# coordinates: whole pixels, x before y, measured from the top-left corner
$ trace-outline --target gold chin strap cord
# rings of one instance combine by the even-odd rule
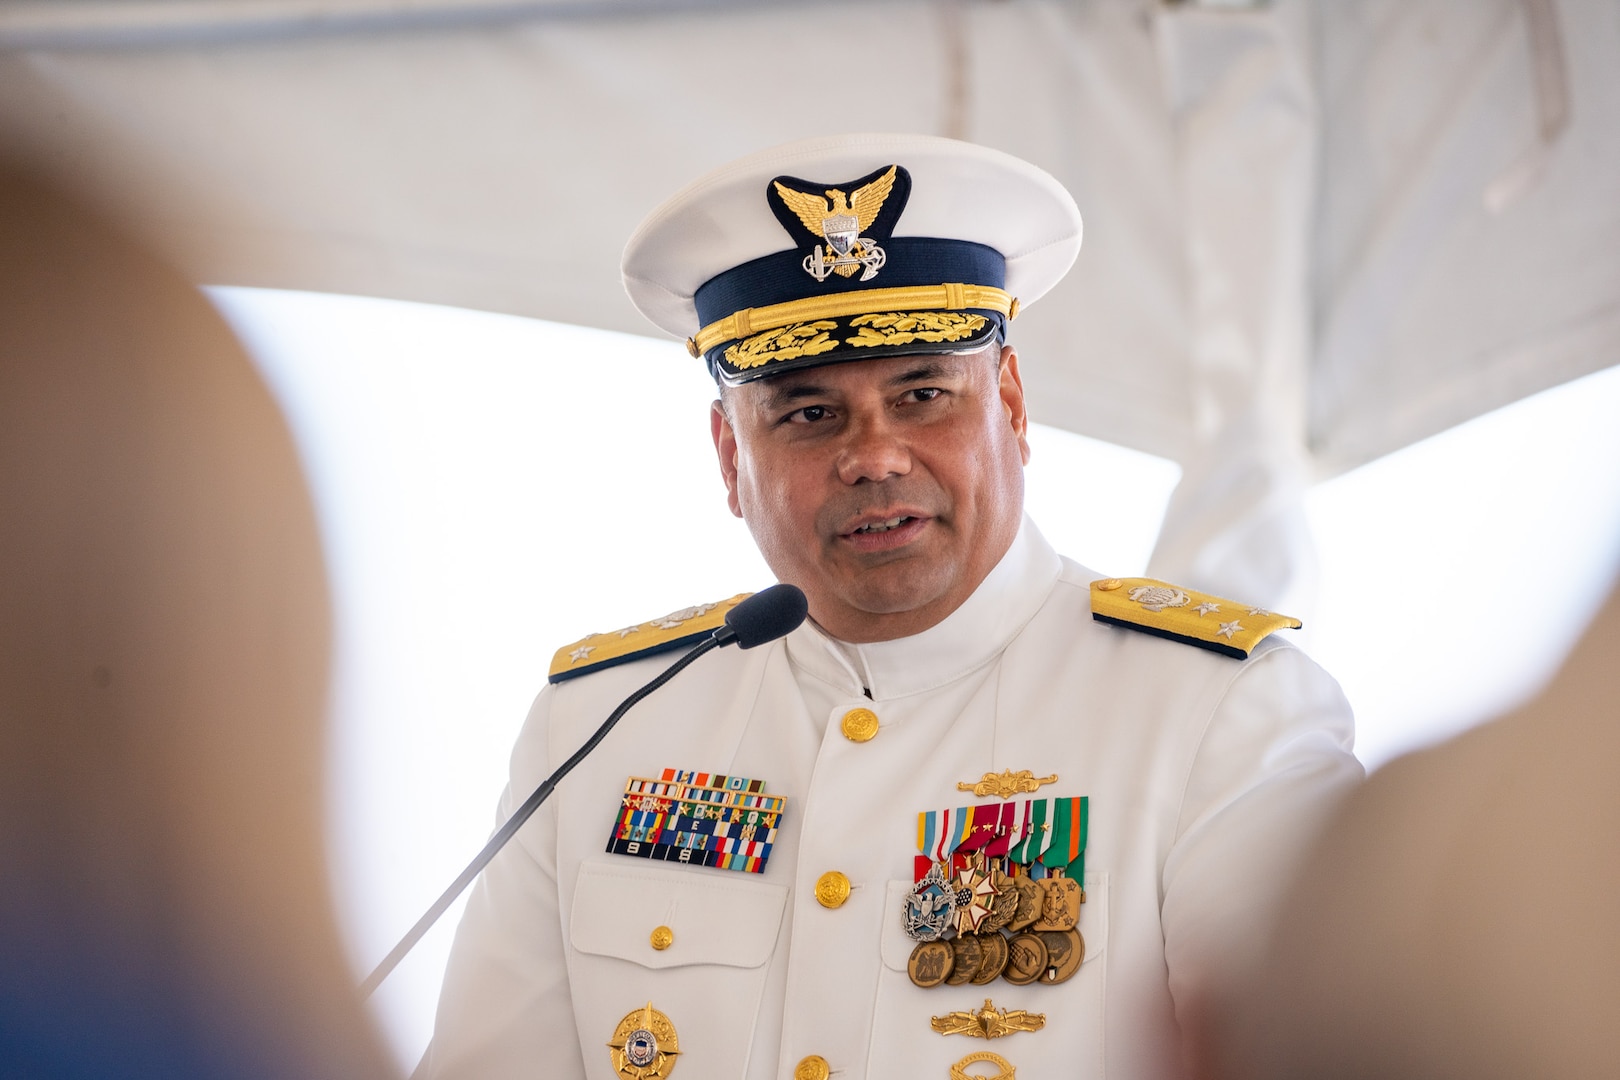
[[[744,309],[702,328],[688,344],[693,356],[701,355],[722,342],[744,338],[753,334],[805,321],[853,316],[890,309],[907,311],[972,309],[993,311],[1011,319],[1017,312],[1017,300],[999,288],[958,283],[865,290],[802,299],[763,307]]]

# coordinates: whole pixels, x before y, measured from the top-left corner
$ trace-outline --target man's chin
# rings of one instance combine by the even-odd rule
[[[848,630],[852,625],[863,629],[862,640],[879,640],[916,633],[945,618],[956,605],[947,605],[952,582],[938,573],[932,573],[887,574],[871,572],[844,589],[839,590],[835,601],[839,617],[834,621]]]

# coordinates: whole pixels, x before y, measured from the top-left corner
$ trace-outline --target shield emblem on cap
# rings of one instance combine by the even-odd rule
[[[847,257],[859,236],[859,222],[855,216],[841,214],[822,218],[821,224],[823,236],[839,257]]]

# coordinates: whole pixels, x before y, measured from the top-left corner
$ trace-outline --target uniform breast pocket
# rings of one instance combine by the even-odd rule
[[[581,865],[570,918],[569,978],[576,1020],[590,1076],[616,1077],[607,1046],[623,1018],[650,1003],[673,1027],[683,1071],[696,1076],[740,1076],[745,1072],[764,980],[780,930],[788,888],[740,874],[642,864],[629,860],[595,860]]]
[[[1020,1079],[1103,1077],[1104,994],[1108,935],[1108,873],[1092,872],[1085,874],[1086,903],[1082,906],[1078,928],[1085,942],[1084,960],[1066,980],[1052,985],[1041,981],[1019,987],[999,977],[984,983],[967,982],[924,989],[913,984],[907,967],[916,944],[903,930],[901,912],[911,881],[890,881],[886,907],[892,914],[882,931],[882,960],[868,1077],[950,1077],[953,1067],[974,1054],[992,1053],[1008,1061]],[[976,1024],[998,1033],[989,1040],[969,1033]],[[982,1062],[964,1069],[968,1076],[994,1069]],[[1020,1014],[1009,1026],[998,1023],[996,1014]],[[1036,1015],[1044,1018],[1036,1030],[1026,1030]]]

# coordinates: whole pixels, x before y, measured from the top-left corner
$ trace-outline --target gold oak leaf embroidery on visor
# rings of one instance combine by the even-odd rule
[[[956,312],[938,311],[906,313],[897,312],[863,315],[850,320],[851,327],[859,328],[855,336],[845,339],[845,343],[854,347],[901,345],[917,341],[936,343],[961,340],[972,336],[985,326],[987,319],[981,315]]]
[[[837,348],[839,343],[830,337],[828,332],[837,328],[837,323],[828,319],[804,323],[798,323],[752,336],[727,348],[725,352],[725,359],[736,368],[746,370],[774,361],[792,359],[803,356],[815,356]]]

